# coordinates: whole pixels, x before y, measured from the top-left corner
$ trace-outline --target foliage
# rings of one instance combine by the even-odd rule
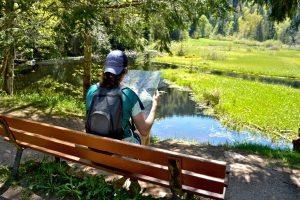
[[[0,32],[0,47],[3,48],[11,45],[15,46],[16,53],[18,58],[48,58],[57,55],[57,53],[53,38],[54,34],[52,27],[56,24],[55,17],[51,16],[50,12],[45,9],[50,5],[51,1],[50,0],[44,1],[42,5],[39,1],[27,0],[24,1],[15,1],[12,12],[2,12],[3,14],[0,19],[0,23],[1,27]],[[2,0],[1,1],[4,9],[8,1],[6,3]]]
[[[1,166],[0,167],[0,182],[4,182],[9,177],[10,173],[9,169],[7,168],[9,167]]]
[[[21,181],[27,187],[34,192],[38,192],[42,193],[47,197],[55,196],[60,199],[101,199],[105,200],[116,199],[154,199],[150,196],[144,196],[140,193],[136,194],[133,196],[125,189],[122,188],[116,189],[113,186],[113,182],[106,182],[103,176],[93,176],[85,174],[82,172],[77,172],[72,168],[68,166],[66,162],[62,162],[58,163],[46,161],[38,162],[33,161],[29,161],[20,166]]]
[[[255,39],[256,35],[256,31],[258,24],[260,24],[262,20],[262,16],[256,13],[250,13],[249,11],[244,14],[244,17],[239,19],[239,34],[243,37],[248,38]]]
[[[233,128],[244,128],[248,130],[252,130],[261,132],[266,136],[272,140],[284,139],[290,141],[297,136],[298,129],[300,126],[300,116],[299,103],[300,95],[299,90],[283,86],[272,85],[256,82],[233,78],[229,78],[206,74],[198,73],[193,73],[183,69],[165,69],[163,72],[163,76],[167,79],[172,81],[181,86],[186,86],[191,88],[197,101],[204,103],[203,94],[207,91],[212,90],[216,90],[220,92],[220,103],[215,108],[215,115],[220,118],[222,122]]]
[[[218,0],[218,2],[206,1],[154,1],[150,0],[146,1],[130,1],[126,0],[118,2],[112,1],[105,1],[95,0],[91,2],[79,1],[67,1],[61,0],[56,2],[54,12],[59,17],[60,21],[56,29],[59,34],[60,46],[64,46],[70,39],[72,34],[81,37],[88,31],[95,30],[94,33],[101,33],[110,42],[111,48],[124,49],[143,49],[143,47],[151,38],[157,41],[157,48],[161,50],[168,50],[168,45],[170,41],[170,34],[175,30],[183,30],[185,27],[185,22],[198,13],[213,13],[219,15],[225,12],[228,7],[226,0]],[[150,38],[144,35],[151,34]],[[97,28],[101,26],[101,31]],[[119,14],[115,15],[116,11]]]
[[[220,100],[220,92],[216,90],[211,90],[213,91],[204,91],[203,94],[203,100],[205,105],[214,107],[219,104]]]
[[[205,15],[201,15],[201,18],[200,16],[199,20],[196,25],[197,26],[196,30],[192,32],[191,38],[195,38],[194,39],[207,37],[209,36],[211,32],[213,27],[212,26],[209,21]]]
[[[121,186],[116,188],[116,183],[120,180],[106,181],[103,176],[97,176],[89,175],[83,172],[79,172],[73,168],[72,168],[64,161],[59,163],[46,161],[38,162],[30,160],[20,165],[20,181],[16,184],[22,184],[22,186],[28,188],[26,193],[35,192],[40,193],[42,197],[64,199],[83,199],[87,200],[91,199],[108,200],[114,199],[115,200],[131,199],[138,200],[149,200],[156,199],[149,195],[145,195],[144,191],[136,190],[141,187],[136,183],[130,185],[130,189],[129,191]],[[180,199],[188,199],[184,197]]]
[[[284,26],[284,29],[276,30],[275,28],[274,15],[273,17],[274,12],[277,8],[273,8],[273,4],[278,3],[278,1],[273,1],[267,2],[259,1],[254,1],[258,3],[249,3],[249,1],[243,1],[233,0],[230,4],[235,12],[228,12],[222,16],[206,15],[197,16],[195,19],[190,22],[190,36],[195,39],[202,37],[207,37],[214,38],[219,35],[225,37],[232,36],[240,38],[246,38],[261,41],[272,39],[278,39],[287,44],[292,45],[299,44],[297,37],[297,33],[299,33],[300,17],[300,7],[293,8],[293,15],[287,18],[281,18],[283,19],[276,18],[276,23],[280,26]],[[285,7],[288,11],[289,4]]]
[[[282,21],[287,17],[292,18],[295,14],[297,10],[298,7],[299,9],[299,1],[297,0],[291,0],[287,1],[283,0],[270,0],[272,1],[266,0],[250,0],[256,3],[262,4],[262,5],[266,4],[272,11],[270,16],[273,20]]]

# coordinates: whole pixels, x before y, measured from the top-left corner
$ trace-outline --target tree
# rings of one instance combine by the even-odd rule
[[[297,10],[297,11],[296,15],[292,18],[290,26],[286,31],[290,38],[289,44],[294,45],[296,44],[296,40],[297,32],[299,31],[300,21],[300,5]]]
[[[256,34],[255,39],[258,41],[262,42],[264,40],[263,29],[262,21],[257,25],[256,30]]]
[[[266,13],[266,15],[264,19],[264,23],[263,26],[265,27],[264,31],[264,35],[265,39],[270,40],[275,39],[276,35],[275,22],[271,20],[270,19],[271,10],[269,8]]]
[[[240,37],[249,38],[255,39],[257,34],[257,28],[259,24],[260,24],[262,20],[262,16],[256,13],[255,12],[251,14],[249,11],[245,11],[244,17],[242,18],[240,18],[239,23],[240,30],[239,33]]]
[[[45,0],[42,5],[39,1],[29,0],[0,0],[0,14],[1,18],[0,23],[0,46],[3,51],[3,55],[2,64],[0,70],[1,75],[2,73],[3,82],[2,89],[8,94],[13,94],[14,82],[14,61],[15,55],[19,52],[31,52],[31,57],[37,43],[42,50],[41,45],[52,45],[47,35],[52,32],[47,27],[49,26],[44,22],[49,21],[49,13],[45,13],[45,7],[49,7],[48,6],[51,1]],[[31,50],[27,50],[29,46]],[[39,53],[43,54],[42,52]]]
[[[198,20],[195,19],[191,24],[189,31],[189,36],[192,38],[196,39],[198,36],[197,35],[199,27],[198,26]]]
[[[176,30],[186,30],[188,22],[196,16],[211,12],[220,15],[226,12],[228,7],[227,0],[217,0],[219,1],[208,0],[204,1],[200,0],[164,0],[160,1],[152,0],[122,0],[118,1],[100,0],[60,0],[57,4],[56,14],[60,19],[60,23],[57,30],[61,32],[67,32],[80,35],[84,40],[84,60],[83,91],[83,97],[85,97],[86,92],[91,82],[90,76],[92,60],[92,46],[95,35],[93,31],[98,27],[103,27],[105,32],[109,38],[112,48],[124,49],[131,48],[143,49],[145,43],[145,29],[152,34],[156,44],[155,47],[162,52],[163,50],[170,51],[169,46],[171,39],[171,34]]]
[[[210,23],[209,22],[209,21],[205,15],[202,15],[199,20],[199,31],[198,36],[203,37],[208,37],[212,29],[212,27]]]
[[[4,18],[1,25],[2,25],[1,32],[1,38],[3,50],[3,58],[1,70],[0,70],[3,75],[3,85],[2,87],[5,92],[9,94],[13,94],[13,87],[14,65],[14,44],[15,42],[13,37],[12,39],[12,34],[13,36],[16,15],[14,5],[15,2],[12,0],[6,0],[5,2],[1,1],[1,8],[2,18]],[[2,40],[3,37],[4,40]]]
[[[232,30],[233,33],[237,33],[239,30],[238,17],[239,19],[238,14],[238,6],[239,0],[233,0],[232,3],[232,4],[234,11],[234,16]]]
[[[295,15],[300,5],[298,4],[300,4],[299,0],[247,0],[249,1],[260,4],[261,5],[266,5],[271,11],[270,18],[275,21],[281,22],[285,20],[287,18],[293,18]]]

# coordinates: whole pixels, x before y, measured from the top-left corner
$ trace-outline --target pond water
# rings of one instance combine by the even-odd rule
[[[291,149],[293,145],[282,142],[275,143],[268,139],[261,136],[262,135],[248,132],[242,132],[240,133],[226,129],[218,120],[212,117],[203,115],[198,105],[193,101],[192,101],[188,91],[181,91],[175,88],[165,87],[161,88],[167,93],[161,96],[161,104],[158,110],[158,115],[159,119],[156,120],[153,126],[151,134],[160,138],[161,139],[175,139],[192,141],[200,143],[208,143],[212,145],[216,145],[228,143],[243,142],[259,144],[270,146],[271,148]]]
[[[209,143],[213,145],[217,145],[227,143],[240,142],[244,142],[261,144],[276,148],[292,148],[292,144],[286,144],[282,142],[274,143],[270,140],[261,136],[260,134],[255,134],[248,132],[243,132],[239,133],[227,129],[216,119],[212,117],[203,115],[201,110],[194,101],[191,100],[189,92],[180,90],[176,88],[164,87],[160,89],[167,92],[161,96],[161,103],[158,109],[157,117],[158,117],[153,126],[151,134],[157,136],[161,139],[172,139],[187,140],[202,143]],[[67,82],[73,85],[80,87],[82,83],[81,76],[74,76],[75,71],[80,69],[80,65],[66,65],[62,66],[58,65],[40,67],[33,72],[24,74],[25,75],[19,74],[16,78],[16,88],[22,88],[27,86],[31,83],[39,80],[47,76],[50,76],[59,82]],[[151,88],[145,88],[141,89],[136,85],[148,85],[144,83],[149,83],[145,77],[150,78],[151,85],[157,87],[158,82],[152,80],[158,80],[158,74],[150,71],[131,70],[127,77],[131,76],[127,83],[131,88],[135,88],[140,97],[145,96],[143,99],[146,106],[150,108],[147,103],[148,94],[153,94]],[[138,81],[134,79],[144,79]]]

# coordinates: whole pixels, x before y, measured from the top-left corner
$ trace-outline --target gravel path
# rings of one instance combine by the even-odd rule
[[[300,170],[285,168],[276,166],[274,160],[268,160],[260,156],[242,153],[237,151],[225,151],[223,148],[204,145],[188,144],[182,142],[162,141],[152,146],[179,152],[198,156],[206,158],[226,161],[230,166],[229,186],[226,193],[226,199],[235,200],[249,199],[262,200],[268,199],[300,200]],[[48,116],[36,110],[27,109],[22,111],[0,111],[0,113],[9,114],[20,117],[44,122],[77,130],[84,130],[84,124],[82,120],[77,118],[67,119],[63,119],[58,117]],[[14,158],[15,150],[13,146],[6,142],[0,139],[0,165],[11,165]],[[141,183],[142,187],[147,187],[147,193],[151,194],[157,197],[161,197],[170,194],[168,189],[162,188],[151,184]],[[16,188],[11,188],[0,197],[0,199],[23,199],[24,190],[18,187]],[[41,159],[46,155],[32,150],[25,150],[22,162],[29,159]],[[116,178],[116,175],[108,174],[92,168],[70,163],[71,165],[81,168],[79,169],[94,174],[102,174],[106,175],[108,179]],[[33,194],[29,199],[44,199],[34,194]]]

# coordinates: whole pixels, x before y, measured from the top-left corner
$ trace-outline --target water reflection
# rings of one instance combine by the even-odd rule
[[[248,132],[237,133],[237,132],[226,129],[219,121],[211,117],[202,115],[200,114],[200,110],[196,108],[197,106],[195,102],[191,100],[188,92],[182,91],[172,88],[162,88],[167,93],[161,97],[161,105],[158,110],[158,116],[161,118],[155,122],[152,129],[152,134],[162,139],[166,139],[173,138],[194,141],[202,143],[208,143],[215,145],[227,143],[240,142],[256,143],[257,144],[267,145],[273,148],[292,148],[292,145],[287,145],[282,142],[274,143],[270,140],[261,136],[262,135]]]
[[[38,81],[48,76],[60,83],[69,83],[75,86],[81,86],[82,84],[82,76],[77,72],[80,71],[81,67],[80,65],[68,64],[63,65],[55,64],[56,65],[40,66],[36,67],[32,70],[28,71],[28,73],[17,69],[16,71],[15,84],[15,89],[19,90],[25,88],[29,86],[33,83]]]
[[[190,96],[188,92],[179,90],[174,88],[164,87],[159,90],[166,92],[161,95],[161,106],[158,107],[158,116],[159,118],[163,118],[175,116],[194,116],[200,113],[201,111],[198,107],[196,103],[197,102],[192,101]]]

